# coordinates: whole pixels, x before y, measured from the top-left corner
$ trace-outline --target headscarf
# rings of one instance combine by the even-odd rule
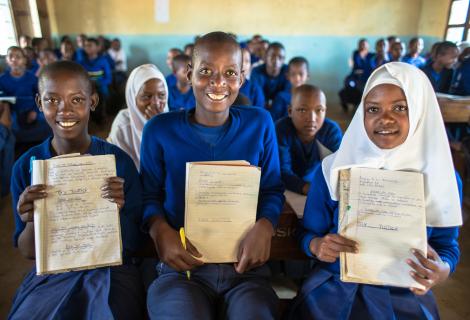
[[[332,199],[338,200],[338,176],[339,170],[355,167],[374,168],[420,172],[424,174],[426,218],[427,226],[440,227],[457,226],[462,224],[462,218],[457,183],[449,145],[442,117],[435,93],[426,75],[420,70],[414,66],[399,62],[391,62],[380,67],[372,73],[366,84],[361,102],[344,136],[338,151],[324,159],[322,166],[323,173]],[[408,104],[409,124],[409,130],[408,135],[404,143],[392,149],[379,149],[368,137],[364,124],[364,99],[371,90],[381,84],[392,84],[398,86],[403,90]]]

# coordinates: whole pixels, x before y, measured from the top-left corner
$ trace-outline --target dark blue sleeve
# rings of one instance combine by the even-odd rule
[[[462,77],[461,82],[462,80],[463,95],[470,95],[470,60],[467,61],[467,62],[463,64],[462,69]],[[466,58],[469,59],[470,59],[470,58]]]
[[[342,131],[337,123],[329,119],[325,119],[324,127],[322,127],[317,135],[317,139],[326,147],[331,151],[335,152],[339,149],[342,139]]]
[[[260,86],[256,83],[252,82],[251,84],[252,88],[252,97],[250,98],[253,105],[256,106],[263,108],[265,107],[265,99],[264,94]]]
[[[309,246],[312,239],[316,237],[322,237],[329,233],[334,231],[336,225],[334,220],[336,215],[334,213],[337,208],[337,202],[332,200],[320,165],[314,171],[312,183],[315,187],[310,188],[307,197],[303,218],[301,221],[301,227],[302,227],[300,239],[302,249],[308,256],[313,257]]]
[[[287,116],[288,103],[286,101],[283,97],[281,92],[277,94],[270,109],[268,109],[272,117],[273,121],[276,121],[285,116]]]
[[[454,272],[460,256],[460,251],[458,241],[458,227],[453,227],[441,228],[433,227],[428,241],[429,245],[438,253],[441,259],[449,264],[451,273]]]
[[[278,143],[281,173],[282,179],[287,189],[298,193],[302,194],[303,187],[306,183],[303,179],[295,174],[292,168],[291,145],[289,141],[289,130],[282,122],[278,122],[276,126],[277,138]]]
[[[258,214],[257,219],[264,218],[268,219],[272,224],[274,228],[276,228],[282,208],[284,204],[284,189],[280,174],[280,170],[278,148],[275,133],[274,125],[266,112],[263,112],[266,128],[263,139],[263,143],[264,147],[260,159],[261,174],[260,185],[260,191],[258,205]]]
[[[157,141],[153,123],[151,120],[144,128],[142,136],[141,149],[140,170],[140,174],[143,190],[143,226],[145,227],[150,217],[158,215],[165,216],[165,210],[163,205],[165,197],[164,186],[165,188],[165,168],[163,154],[163,146]]]
[[[253,69],[250,77],[250,81],[259,86],[263,92],[264,94],[264,77],[259,68],[259,67],[255,67],[257,68]],[[264,97],[265,99],[267,98],[265,97]],[[261,67],[263,66],[259,66]]]
[[[110,85],[112,82],[112,72],[109,63],[106,58],[103,58],[102,61],[102,65],[104,73],[103,77],[100,82],[101,82],[101,85]]]

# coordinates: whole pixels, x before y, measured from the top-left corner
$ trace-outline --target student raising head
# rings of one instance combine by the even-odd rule
[[[430,63],[425,65],[422,69],[429,79],[435,91],[443,93],[449,93],[454,73],[453,67],[456,64],[459,53],[458,48],[454,42],[445,41],[438,44],[435,48],[435,53]]]
[[[277,93],[273,102],[272,106],[269,110],[274,122],[281,118],[287,116],[287,109],[291,102],[292,90],[306,83],[309,78],[309,65],[307,60],[303,57],[293,57],[289,62],[288,66],[287,77],[289,84],[285,89]]]
[[[143,317],[144,298],[138,270],[131,260],[132,252],[140,247],[141,195],[141,187],[139,177],[132,159],[119,148],[87,133],[90,114],[97,106],[98,97],[92,90],[92,85],[85,70],[78,64],[68,61],[59,61],[46,66],[40,76],[39,83],[39,93],[36,98],[38,104],[53,132],[53,137],[27,151],[14,165],[11,190],[16,229],[14,235],[14,244],[27,259],[35,259],[33,216],[34,201],[48,197],[46,185],[30,185],[31,177],[31,159],[48,159],[56,156],[74,153],[96,155],[115,154],[117,176],[105,180],[102,189],[102,197],[116,204],[120,210],[120,221],[124,262],[122,266],[109,267],[47,275],[37,276],[35,268],[27,275],[15,297],[10,314],[11,319],[35,318],[40,319],[52,318],[68,319],[72,318],[85,319],[137,319]]]
[[[342,134],[341,130],[335,122],[326,118],[326,97],[322,90],[312,85],[304,84],[292,90],[292,99],[288,111],[289,116],[281,119],[276,124],[276,129],[279,151],[282,178],[287,189],[302,194],[307,194],[310,186],[314,169],[320,164],[322,159],[326,156],[337,150],[341,142]]]
[[[168,103],[170,110],[189,109],[195,107],[195,101],[192,87],[187,75],[188,66],[191,61],[191,57],[185,54],[181,54],[174,57],[172,61],[173,69],[176,78],[176,82],[172,84],[168,84]]]
[[[141,175],[144,187],[144,223],[148,228],[161,260],[157,268],[159,276],[148,289],[148,312],[151,319],[163,318],[172,319],[209,319],[217,316],[226,319],[277,319],[277,298],[269,282],[269,268],[264,264],[269,258],[271,239],[284,202],[277,146],[273,124],[268,113],[260,108],[253,108],[232,106],[243,82],[241,49],[232,36],[222,32],[212,32],[201,37],[196,42],[188,77],[192,83],[196,104],[194,109],[166,113],[152,118],[144,128],[141,150]],[[257,221],[240,243],[237,264],[204,264],[197,258],[201,255],[189,242],[187,251],[183,248],[178,232],[179,228],[184,226],[184,211],[186,163],[196,161],[225,161],[244,160],[261,168],[261,174],[257,216]],[[181,271],[191,270],[191,282]]]
[[[153,117],[161,113],[169,111],[167,102],[168,96],[168,90],[164,76],[156,66],[151,64],[145,64],[134,69],[131,73],[127,81],[126,88],[126,98],[127,108],[120,111],[114,120],[107,140],[112,143],[118,146],[129,154],[133,160],[137,168],[140,168],[140,148],[142,136],[142,131],[146,122]]]
[[[393,62],[381,67],[370,76],[365,88],[362,100],[337,152],[324,159],[313,175],[312,186],[308,195],[302,223],[304,230],[301,241],[302,248],[307,255],[317,258],[320,262],[303,285],[292,313],[292,319],[299,319],[301,314],[306,318],[321,319],[325,318],[338,319],[439,319],[436,303],[430,289],[446,280],[455,269],[460,253],[457,241],[458,227],[462,222],[459,195],[460,182],[456,177],[444,126],[437,101],[431,85],[423,72],[409,64]],[[354,167],[423,172],[425,185],[425,205],[428,249],[426,257],[414,249],[414,254],[418,262],[404,261],[409,269],[411,278],[423,285],[425,289],[394,287],[342,282],[339,277],[339,252],[353,253],[362,251],[360,244],[337,234],[338,224],[338,182],[339,170]]]

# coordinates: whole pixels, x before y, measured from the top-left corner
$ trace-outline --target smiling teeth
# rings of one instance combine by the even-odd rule
[[[213,100],[220,100],[224,99],[226,95],[220,94],[208,94],[209,98]]]
[[[395,132],[392,131],[378,131],[379,134],[391,134]]]
[[[59,122],[59,125],[63,127],[70,127],[76,124],[78,122]]]

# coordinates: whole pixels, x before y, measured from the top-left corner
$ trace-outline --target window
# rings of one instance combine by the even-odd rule
[[[455,42],[465,41],[469,41],[470,37],[469,31],[470,25],[470,5],[470,0],[452,0],[450,4],[448,20],[445,36],[445,40]]]
[[[10,5],[10,1],[6,0],[0,0],[0,30],[2,30],[0,33],[0,55],[6,55],[7,50],[10,46],[17,45],[16,35],[15,31],[12,11]]]

